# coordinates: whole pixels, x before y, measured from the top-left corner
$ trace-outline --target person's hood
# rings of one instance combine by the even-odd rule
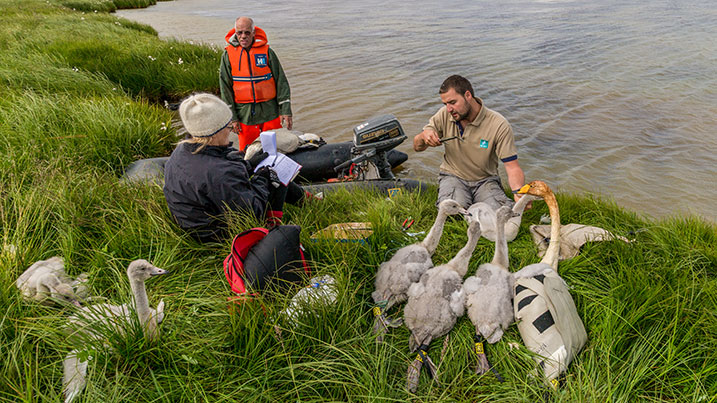
[[[268,39],[264,30],[256,26],[255,27],[255,35],[254,42],[251,47],[257,47],[262,46],[268,43]],[[239,42],[235,35],[235,28],[231,28],[228,32],[225,37],[226,42],[233,46],[237,47],[239,46]]]

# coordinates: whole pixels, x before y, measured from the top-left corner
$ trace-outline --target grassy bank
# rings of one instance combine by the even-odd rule
[[[89,273],[92,292],[114,303],[128,302],[130,293],[124,269],[132,259],[144,258],[172,273],[147,281],[150,303],[167,302],[160,340],[148,344],[137,331],[108,340],[112,349],[96,345],[81,402],[280,401],[539,401],[545,390],[530,375],[534,362],[525,348],[510,351],[508,342],[521,342],[515,325],[491,351],[494,364],[507,382],[498,383],[493,376],[475,377],[470,354],[473,330],[467,317],[459,320],[442,361],[440,385],[423,376],[416,396],[404,390],[407,365],[414,357],[408,353],[408,331],[404,328],[391,332],[382,346],[371,337],[370,295],[377,266],[401,246],[415,241],[399,229],[407,216],[417,220],[410,231],[427,231],[435,216],[435,190],[388,199],[371,193],[335,193],[319,204],[287,208],[288,222],[302,225],[302,238],[316,272],[337,278],[339,294],[337,303],[291,324],[278,317],[290,296],[270,295],[248,304],[228,304],[229,288],[222,272],[222,261],[229,251],[229,241],[201,246],[182,233],[172,221],[159,186],[121,186],[118,179],[129,161],[168,154],[176,140],[170,114],[155,101],[176,100],[194,90],[216,91],[219,54],[212,48],[159,40],[151,28],[107,14],[120,1],[76,1],[22,1],[0,1],[0,293],[0,401],[61,401],[62,359],[73,347],[62,326],[73,310],[23,302],[13,282],[33,261],[63,255],[69,274]],[[691,217],[648,221],[607,201],[581,195],[559,194],[562,222],[595,225],[635,239],[634,243],[608,242],[586,244],[578,257],[560,264],[561,273],[569,284],[590,341],[569,370],[564,387],[546,398],[550,401],[714,401],[717,394],[717,234],[714,225]],[[371,221],[376,232],[366,245],[312,243],[308,236],[329,224],[348,221]],[[509,245],[512,271],[539,260],[526,228],[548,211],[541,201],[525,214],[519,238]],[[437,264],[448,261],[466,242],[464,222],[450,220],[433,261]],[[482,238],[473,256],[468,274],[492,257],[493,245]],[[257,224],[237,216],[232,222],[235,233]],[[432,344],[432,357],[438,362],[443,338]],[[283,340],[274,337],[274,323],[283,328]]]

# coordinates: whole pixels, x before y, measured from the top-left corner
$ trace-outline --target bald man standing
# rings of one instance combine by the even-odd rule
[[[239,138],[238,148],[242,151],[257,138],[260,132],[285,127],[291,130],[293,125],[290,98],[290,87],[278,57],[269,46],[266,34],[261,28],[255,26],[253,20],[248,17],[238,17],[235,22],[235,27],[228,32],[225,38],[228,44],[222,56],[220,68],[220,84],[221,98],[229,105],[232,112],[232,125]]]

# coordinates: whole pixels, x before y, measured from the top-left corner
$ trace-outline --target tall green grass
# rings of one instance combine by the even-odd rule
[[[119,9],[144,8],[157,3],[157,0],[54,0],[58,3],[63,6],[76,11],[87,12],[113,12]],[[158,0],[161,1],[169,1],[167,0]]]
[[[217,48],[173,41],[159,41],[155,30],[150,27],[113,16],[102,9],[94,10],[74,11],[55,2],[28,0],[19,5],[9,0],[1,0],[0,5],[4,11],[0,16],[0,43],[4,43],[3,62],[0,66],[0,83],[5,82],[13,87],[54,89],[58,85],[73,88],[69,84],[80,79],[76,78],[64,79],[71,71],[97,78],[98,85],[103,85],[101,78],[108,80],[116,87],[120,87],[131,96],[141,96],[155,101],[164,100],[175,101],[194,91],[218,92],[218,79],[217,68],[221,54]],[[146,6],[147,1],[129,1],[137,6]]]
[[[216,68],[219,56],[214,49],[182,43],[159,41],[151,28],[121,20],[98,9],[65,6],[70,2],[0,1],[0,288],[0,401],[61,401],[62,358],[77,345],[64,325],[74,310],[23,302],[13,282],[33,261],[63,255],[70,275],[89,272],[92,292],[118,305],[129,301],[130,292],[125,270],[131,259],[144,258],[172,273],[146,282],[151,305],[164,298],[167,306],[159,340],[147,343],[135,325],[123,333],[108,331],[109,347],[94,342],[87,386],[79,401],[97,402],[192,401],[509,401],[715,401],[717,382],[717,232],[714,225],[690,216],[649,221],[612,203],[590,195],[558,195],[563,222],[595,225],[636,240],[628,244],[617,241],[586,244],[578,256],[560,264],[560,272],[569,285],[589,335],[588,343],[569,368],[564,386],[549,394],[533,376],[534,360],[525,348],[510,349],[509,343],[522,344],[516,326],[510,328],[501,342],[488,348],[491,360],[507,382],[498,383],[492,374],[476,377],[471,352],[473,328],[467,317],[459,320],[441,357],[443,338],[434,341],[429,352],[442,368],[439,383],[422,376],[416,396],[404,391],[407,366],[414,356],[408,353],[408,331],[403,327],[390,332],[381,346],[370,336],[373,281],[378,265],[403,246],[421,239],[435,218],[435,188],[390,199],[373,193],[332,192],[324,201],[286,208],[286,222],[302,226],[302,241],[316,274],[329,274],[337,278],[337,303],[316,308],[293,323],[280,315],[293,293],[267,293],[249,303],[228,302],[231,293],[221,268],[231,239],[200,246],[172,222],[160,187],[153,185],[124,185],[118,180],[127,164],[139,158],[168,155],[176,139],[169,112],[149,100],[173,100],[196,90],[216,90]],[[313,241],[309,235],[334,222],[371,221],[375,232],[365,245]],[[509,245],[512,271],[539,260],[526,228],[548,212],[543,202],[537,202],[524,216],[520,235]],[[433,263],[447,262],[466,242],[466,223],[449,219]],[[493,244],[481,239],[470,263],[469,274],[492,257]],[[229,217],[232,234],[260,224],[255,220],[237,215]],[[400,225],[409,216],[417,221],[407,234]],[[116,2],[87,0],[81,4],[120,5]]]

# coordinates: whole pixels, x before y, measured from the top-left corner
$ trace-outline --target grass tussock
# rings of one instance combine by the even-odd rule
[[[0,238],[0,370],[0,401],[61,401],[62,358],[78,344],[65,324],[74,309],[23,302],[14,281],[33,262],[56,255],[64,257],[69,275],[89,272],[91,293],[119,305],[131,299],[125,271],[130,260],[144,258],[172,273],[147,281],[150,304],[167,303],[158,341],[146,342],[137,323],[103,330],[104,342],[89,341],[84,354],[92,356],[87,385],[79,401],[97,402],[150,401],[494,401],[714,401],[717,391],[717,236],[715,226],[693,217],[646,220],[607,201],[584,195],[558,194],[563,223],[596,225],[635,241],[587,243],[578,256],[559,265],[588,332],[589,342],[570,367],[563,387],[549,394],[532,375],[534,361],[526,348],[510,349],[509,342],[522,342],[514,325],[499,343],[490,347],[491,360],[507,382],[498,383],[492,374],[477,378],[471,354],[473,327],[467,318],[459,319],[441,360],[442,339],[435,340],[430,353],[441,369],[440,383],[423,376],[416,396],[404,391],[407,366],[414,356],[408,353],[408,331],[403,327],[388,333],[385,344],[377,345],[371,334],[371,292],[377,267],[399,248],[422,238],[435,219],[435,188],[422,193],[406,193],[392,199],[368,192],[333,192],[324,201],[286,209],[286,222],[302,226],[302,240],[315,274],[330,274],[337,280],[337,301],[329,306],[317,306],[294,322],[281,315],[293,292],[267,293],[250,302],[227,301],[231,294],[221,268],[231,240],[200,246],[173,224],[159,186],[120,185],[119,178],[126,165],[138,158],[167,155],[176,139],[171,114],[149,100],[174,99],[195,90],[214,89],[219,55],[211,48],[158,40],[152,29],[107,15],[111,8],[127,6],[117,1],[49,1],[0,1]],[[310,235],[331,223],[371,221],[375,232],[365,245],[312,241]],[[509,248],[513,271],[539,260],[526,228],[548,212],[543,202],[524,214],[522,231]],[[433,263],[447,262],[466,242],[466,223],[449,219]],[[493,244],[481,239],[469,266],[469,274],[493,256]],[[254,218],[230,216],[232,234],[260,224]],[[401,222],[410,216],[416,222],[407,233],[401,230]]]
[[[157,0],[57,0],[57,3],[74,11],[87,12],[113,12],[119,9],[146,8],[146,7],[157,4]]]

